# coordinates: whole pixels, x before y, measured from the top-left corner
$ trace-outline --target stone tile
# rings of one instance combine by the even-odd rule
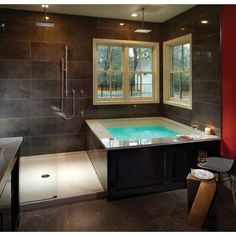
[[[1,103],[0,110],[0,118],[13,118],[17,117],[18,118],[25,117],[29,117],[30,115],[30,100],[28,99],[0,99],[0,105]]]
[[[49,62],[33,61],[35,62],[31,62],[31,79],[34,80],[34,79],[41,80],[59,80],[61,75],[60,74],[60,65],[59,61],[57,62]]]
[[[29,41],[30,39],[30,22],[28,21],[18,21],[18,19],[14,17],[14,20],[3,20],[3,21],[5,24],[5,28],[2,32],[1,30],[1,39],[4,39],[9,40],[9,39]]]
[[[79,43],[68,43],[68,60],[71,61],[80,61],[91,62],[92,60],[93,53],[92,52],[92,42],[91,40],[91,44],[89,43],[91,46],[85,47]]]
[[[29,42],[19,41],[14,41],[13,39],[9,40],[2,40],[1,38],[0,43],[1,43],[0,52],[0,58],[5,59],[29,59],[30,57],[30,44]]]
[[[45,118],[32,118],[30,121],[30,134],[31,136],[48,135],[53,135],[57,134],[57,118],[54,118],[49,117]]]
[[[81,96],[80,91],[83,90],[83,97],[92,97],[92,80],[73,79],[68,79],[68,90],[69,92],[68,97],[72,97],[71,89],[72,91],[72,89],[76,90],[76,97],[77,97]]]
[[[221,127],[221,108],[220,104],[211,104],[207,103],[193,102],[193,117],[199,122],[205,124],[205,126],[209,126],[210,125],[216,128],[217,128]]]
[[[50,20],[56,24],[60,24],[65,25],[67,21],[67,19],[66,21],[67,15],[63,14],[56,14],[48,12],[47,14],[50,18]],[[34,23],[38,21],[42,20],[43,14],[43,12],[30,12],[31,20],[32,23]]]
[[[85,122],[83,118],[76,116],[70,120],[66,120],[62,118],[61,117],[57,118],[58,132],[59,134],[63,134],[74,133],[84,132],[86,131]]]
[[[218,34],[216,35],[199,39],[193,39],[193,52],[192,71],[193,81],[194,79],[199,80],[216,80],[220,81],[221,75],[221,69],[220,65],[221,61],[220,58],[220,35]]]
[[[31,45],[31,57],[32,61],[45,61],[58,62],[63,56],[63,46],[62,44],[52,43],[48,43],[32,42]]]
[[[85,149],[85,133],[78,133],[76,134],[70,134],[58,135],[57,139],[58,141],[58,149],[57,147],[58,152],[62,152],[77,151],[81,151]]]
[[[130,198],[109,202],[104,199],[88,201],[53,207],[40,209],[21,213],[21,218],[19,231],[60,231],[64,231],[91,232],[95,231],[99,232],[108,231],[114,232],[133,231],[163,231],[167,232],[186,231],[207,231],[207,229],[198,229],[187,224],[186,220],[187,214],[187,193],[185,188],[180,190],[172,191]],[[236,231],[235,220],[236,214],[234,210],[230,191],[224,188],[219,185],[217,196],[217,231]]]
[[[30,139],[30,137],[23,137],[23,140],[21,146],[21,156],[29,156],[30,154],[30,149],[31,147],[30,142],[31,144]]]
[[[220,32],[220,6],[200,5],[198,6],[197,6],[192,10],[193,14],[193,25],[194,23],[193,32],[194,38],[203,38],[209,35],[219,34]],[[208,24],[203,24],[202,25],[201,20],[208,20]]]
[[[29,136],[30,134],[30,130],[29,119],[27,118],[22,119],[20,118],[1,118],[0,121],[0,128],[1,126],[0,133],[0,137],[8,137],[25,136]]]
[[[68,79],[87,79],[92,80],[92,76],[93,76],[92,72],[93,70],[93,66],[92,62],[74,61],[69,63]]]
[[[54,153],[59,153],[57,142],[57,136],[55,135],[52,135],[48,136],[39,136],[31,137],[31,155],[47,154]]]
[[[31,41],[36,42],[55,43],[64,43],[67,39],[67,34],[66,36],[67,30],[66,25],[62,24],[58,24],[54,22],[54,26],[53,28],[49,28],[39,27],[35,25],[35,22],[31,23]]]
[[[78,43],[83,46],[91,47],[92,43],[92,39],[97,37],[96,28],[97,27],[89,27],[88,24],[80,24],[82,23],[78,21],[78,23],[77,24],[67,25],[67,34],[68,42],[73,43]]]
[[[193,91],[193,102],[203,102],[207,101],[208,103],[219,104],[221,103],[221,82],[220,80],[208,81],[201,81],[197,80],[199,81],[193,81],[192,89]]]
[[[32,80],[31,83],[31,98],[56,98],[60,96],[60,87],[59,89],[60,84],[59,81],[55,80]]]
[[[1,8],[0,11],[0,20],[3,21],[11,21],[15,22],[17,18],[17,22],[29,22],[30,20],[30,12],[28,11],[15,10],[3,8]]]
[[[30,79],[30,65],[29,61],[21,60],[10,60],[0,59],[0,69],[1,67],[0,74],[0,79]]]
[[[53,107],[58,107],[58,102],[60,102],[56,99],[42,99],[38,98],[38,99],[35,98],[30,100],[31,116],[32,117],[52,117],[56,116],[55,111],[54,113]]]
[[[0,98],[29,98],[30,96],[30,81],[28,80],[19,80],[21,79],[13,80],[14,79],[7,80],[1,79],[0,82]]]
[[[66,19],[67,25],[71,26],[75,26],[80,28],[80,29],[84,31],[85,29],[86,31],[87,27],[95,27],[95,28],[97,27],[97,23],[98,19],[97,17],[79,16],[71,15],[66,15]],[[79,23],[79,27],[78,25]]]

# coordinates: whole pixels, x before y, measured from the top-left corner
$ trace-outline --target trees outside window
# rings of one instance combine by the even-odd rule
[[[115,40],[97,39],[93,39],[93,49],[94,57],[93,70],[94,104],[118,104],[141,103],[149,103],[158,102],[159,93],[157,93],[158,89],[158,77],[157,68],[159,67],[157,59],[158,57],[158,43],[131,41]]]
[[[192,89],[191,60],[192,62],[191,55],[191,34],[164,42],[163,47],[163,93],[164,97],[163,102],[170,105],[179,106],[185,108],[192,109]]]

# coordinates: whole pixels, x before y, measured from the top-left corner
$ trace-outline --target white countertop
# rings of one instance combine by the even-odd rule
[[[6,179],[11,171],[10,168],[12,168],[12,163],[14,162],[15,156],[22,142],[23,138],[21,137],[12,137],[10,138],[0,138],[0,146],[3,146],[3,152],[0,158],[0,193],[1,193],[4,183]]]

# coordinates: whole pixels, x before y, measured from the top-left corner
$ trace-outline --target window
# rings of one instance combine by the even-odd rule
[[[93,104],[97,105],[116,104],[152,103],[159,102],[159,77],[157,72],[158,64],[158,44],[156,43],[134,41],[99,39],[93,39]]]
[[[191,54],[191,34],[164,42],[163,47],[163,87],[164,103],[167,104],[181,107],[189,109],[192,109],[192,86],[191,63],[192,59]]]

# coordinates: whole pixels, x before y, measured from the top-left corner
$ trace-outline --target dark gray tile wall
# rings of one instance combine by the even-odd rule
[[[206,5],[201,6],[199,5],[180,15],[168,21],[163,24],[163,41],[184,35],[188,33],[192,33],[192,54],[193,58],[192,63],[192,93],[193,105],[192,110],[187,111],[181,108],[175,108],[163,104],[163,114],[167,117],[184,123],[190,125],[192,120],[198,121],[199,128],[203,130],[206,126],[210,125],[214,127],[217,134],[220,134],[221,122],[221,70],[220,47],[221,47],[220,40],[220,6]],[[201,24],[200,21],[207,18],[209,24]],[[180,29],[184,27],[184,31]]]
[[[189,125],[192,119],[196,119],[199,123],[200,129],[209,123],[220,129],[220,86],[220,7],[203,5],[195,7],[184,13],[162,24],[145,23],[146,27],[153,30],[148,34],[135,34],[133,30],[140,26],[140,22],[125,21],[125,27],[118,26],[120,20],[56,14],[49,15],[55,23],[55,28],[40,28],[35,26],[35,22],[41,18],[43,14],[34,12],[0,9],[0,20],[6,24],[5,30],[0,32],[0,137],[23,136],[22,155],[30,155],[82,150],[86,150],[85,139],[85,125],[84,120],[88,118],[106,118],[156,116],[162,115]],[[92,38],[101,38],[152,41],[160,42],[160,86],[162,87],[162,41],[189,33],[193,34],[193,109],[189,110],[160,104],[93,106],[92,100]],[[69,91],[76,89],[76,115],[72,120],[67,121],[57,116],[51,108],[60,107],[60,60],[63,56],[63,50],[64,44],[68,44],[69,50],[69,64],[68,79]],[[67,114],[71,113],[72,105],[71,92],[65,102],[65,110]],[[209,19],[209,24],[205,25],[199,24],[199,20],[205,17]],[[85,90],[82,97],[79,90]],[[84,111],[84,117],[81,117],[81,111]],[[161,90],[161,102],[162,100],[162,89]]]
[[[6,24],[5,30],[0,32],[0,137],[23,136],[22,155],[31,155],[82,150],[86,150],[85,139],[85,126],[84,119],[89,118],[103,118],[149,116],[161,115],[161,105],[156,104],[148,105],[139,105],[93,106],[92,101],[92,38],[107,38],[131,40],[156,41],[161,41],[161,26],[157,24],[147,23],[147,27],[153,30],[151,34],[136,34],[132,31],[139,26],[141,22],[126,21],[124,27],[119,26],[119,20],[55,14],[49,15],[55,24],[55,28],[40,28],[35,26],[35,22],[41,19],[42,13],[4,9],[0,9],[0,20]],[[68,58],[69,62],[68,81],[69,91],[76,89],[76,116],[71,120],[67,121],[57,116],[51,107],[60,107],[60,60],[63,56],[65,43],[69,46]],[[72,103],[70,91],[65,104],[65,112],[71,115]],[[80,93],[80,89],[84,91],[82,97]],[[84,111],[84,117],[81,117],[81,111]]]

